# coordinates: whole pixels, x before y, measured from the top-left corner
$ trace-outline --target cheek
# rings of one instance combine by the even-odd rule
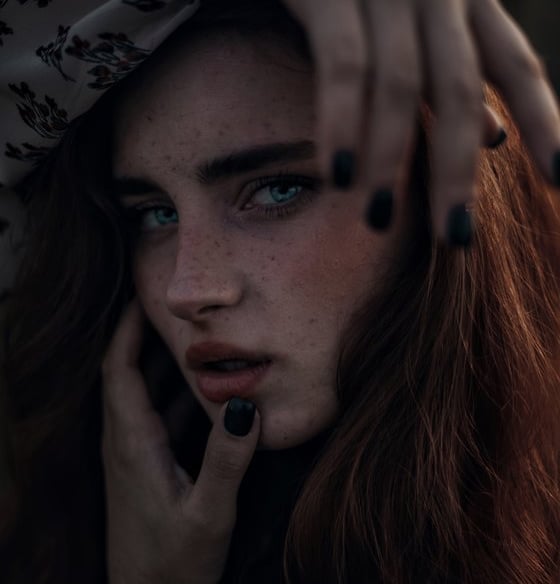
[[[377,284],[391,242],[387,236],[382,237],[371,232],[367,226],[360,221],[355,208],[345,209],[333,205],[317,225],[312,237],[306,236],[307,240],[297,247],[297,257],[292,258],[290,280],[286,287],[296,288],[303,292],[312,300],[328,307],[336,308],[338,313],[347,304],[353,305],[358,296],[371,290],[371,286]]]
[[[166,314],[165,299],[167,283],[170,276],[169,270],[173,267],[163,258],[158,258],[155,254],[145,253],[136,253],[133,264],[133,279],[137,295],[148,317],[157,329],[161,332],[163,328],[162,324]]]

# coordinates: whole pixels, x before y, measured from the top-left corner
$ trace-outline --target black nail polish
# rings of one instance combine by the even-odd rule
[[[560,151],[559,151],[554,155],[553,168],[553,175],[555,184],[560,188]]]
[[[498,136],[494,142],[488,145],[489,150],[490,149],[496,149],[504,143],[507,139],[508,135],[504,128],[501,128],[500,132]]]
[[[235,397],[229,401],[224,418],[224,428],[230,433],[237,436],[246,436],[250,431],[254,420],[256,407],[254,403]]]
[[[447,233],[447,238],[450,245],[460,247],[469,247],[472,241],[472,219],[471,215],[466,209],[466,205],[462,204],[452,208],[448,216]]]
[[[332,181],[335,186],[340,189],[347,189],[351,187],[354,178],[355,166],[355,156],[353,152],[348,150],[339,150],[334,154],[332,165]]]
[[[372,198],[366,213],[366,221],[370,228],[378,230],[386,230],[391,223],[393,211],[393,201],[394,199],[392,191],[388,189],[381,189],[376,192]]]

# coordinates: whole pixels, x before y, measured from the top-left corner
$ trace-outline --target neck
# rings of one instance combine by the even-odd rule
[[[249,583],[254,581],[274,584],[282,582],[282,558],[284,540],[292,511],[300,491],[316,460],[320,455],[333,430],[329,428],[305,443],[289,449],[281,450],[256,452],[241,485],[238,498],[238,517],[232,540],[226,569],[221,584],[237,582]]]

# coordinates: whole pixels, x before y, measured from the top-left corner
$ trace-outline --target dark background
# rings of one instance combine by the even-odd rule
[[[560,92],[560,0],[503,0],[504,5],[521,25],[546,66],[557,92]]]

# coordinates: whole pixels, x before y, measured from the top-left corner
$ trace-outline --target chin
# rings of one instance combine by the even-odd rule
[[[257,447],[257,451],[274,450],[284,450],[299,446],[313,439],[333,424],[337,416],[337,408],[333,403],[323,408],[314,408],[312,412],[301,412],[299,416],[294,416],[294,407],[288,407],[276,412],[274,407],[261,407],[261,431]],[[219,410],[223,405],[206,403],[203,407],[214,424],[217,419]],[[317,415],[321,410],[324,415]]]
[[[261,436],[257,445],[257,450],[261,451],[270,450],[280,450],[289,449],[300,445],[304,443],[315,436],[304,437],[296,435],[274,435],[270,436],[265,433],[260,435]]]
[[[325,420],[320,423],[318,419],[314,424],[308,423],[301,426],[294,426],[292,420],[285,420],[277,419],[272,422],[271,418],[263,417],[260,439],[257,446],[257,450],[283,450],[297,447],[313,439],[330,426],[330,421]]]

